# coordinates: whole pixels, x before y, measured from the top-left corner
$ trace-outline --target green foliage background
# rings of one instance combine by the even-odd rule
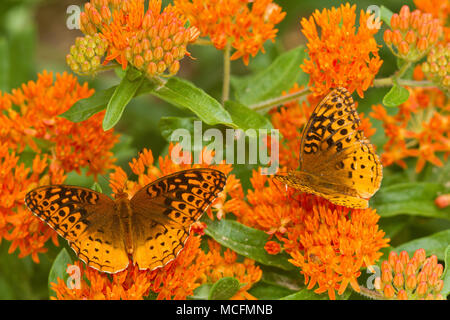
[[[68,30],[66,26],[66,7],[74,4],[83,5],[84,1],[63,0],[2,0],[0,4],[0,91],[8,91],[30,80],[36,80],[36,74],[45,69],[56,72],[68,71],[64,58],[75,38],[82,34],[76,30]],[[385,168],[383,186],[370,203],[381,216],[380,226],[391,240],[391,249],[406,250],[411,253],[422,246],[430,254],[436,254],[441,262],[446,259],[446,249],[450,242],[450,211],[436,209],[433,201],[437,194],[448,191],[450,176],[450,166],[447,161],[445,168],[438,168],[427,165],[419,175],[414,172],[415,161],[410,160],[408,171],[393,167]],[[303,281],[298,272],[283,255],[269,256],[263,248],[267,235],[262,232],[226,220],[221,222],[210,223],[206,231],[208,236],[222,239],[221,244],[256,260],[264,271],[262,280],[252,288],[251,293],[260,299],[327,299],[326,295],[319,296],[304,288]],[[180,109],[151,95],[142,95],[132,100],[115,128],[121,135],[121,140],[114,150],[119,165],[132,177],[127,163],[143,148],[151,149],[155,157],[167,151],[167,134],[173,127],[181,125],[176,118],[166,118],[160,121],[161,117],[193,117],[192,113]],[[58,266],[65,266],[73,257],[64,240],[58,248],[50,243],[48,253],[39,255],[41,264],[34,264],[29,256],[19,260],[17,252],[8,254],[9,242],[3,241],[0,245],[0,299],[49,299],[48,278],[58,274]],[[243,96],[239,89],[245,76],[257,73],[267,69],[279,55],[304,43],[305,39],[300,31],[300,18],[309,16],[314,10],[339,6],[341,1],[305,0],[301,1],[277,0],[287,15],[280,25],[276,43],[265,43],[266,53],[251,59],[250,65],[246,68],[240,60],[232,62],[233,86],[238,89],[231,92],[231,96],[243,100],[251,98]],[[222,81],[222,54],[217,49],[201,46],[191,46],[190,50],[195,60],[184,58],[178,78],[187,79],[220,101]],[[234,279],[225,278],[219,283],[204,286],[195,291],[194,299],[227,298],[238,285]],[[372,105],[380,103],[390,88],[368,89],[363,100],[354,95],[359,104],[358,111],[368,114]],[[88,81],[91,87],[100,90],[119,84],[119,79],[113,71],[94,78],[80,77],[80,82]],[[371,5],[383,5],[396,13],[404,3],[414,8],[412,1],[370,1],[349,1],[357,4],[357,13]],[[379,54],[384,61],[378,77],[390,76],[396,69],[396,61],[384,46]],[[234,171],[242,181],[244,190],[249,188],[250,166],[235,166]],[[373,119],[373,126],[378,129],[372,141],[380,151],[386,139],[379,121]],[[72,173],[67,183],[90,187],[95,182],[90,178]],[[106,181],[100,179],[99,183],[106,194],[109,190]],[[359,295],[349,293],[340,298],[360,299]],[[377,43],[382,44],[382,31],[376,35]],[[450,283],[447,279],[444,292],[448,293]],[[181,126],[189,126],[189,121],[183,120]],[[262,127],[267,119],[261,118],[259,123]],[[303,75],[302,81],[308,81]],[[239,237],[245,233],[245,239]]]

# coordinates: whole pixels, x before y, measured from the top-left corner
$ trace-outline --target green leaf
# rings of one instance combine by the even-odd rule
[[[296,268],[288,261],[289,257],[286,253],[282,253],[275,255],[268,254],[264,248],[265,244],[269,239],[269,235],[262,231],[248,227],[235,221],[223,219],[211,221],[208,219],[204,218],[204,222],[208,225],[204,232],[213,238],[222,245],[231,249],[239,254],[252,259],[265,265],[274,266],[286,270],[292,270]]]
[[[51,268],[49,273],[48,280],[49,296],[56,296],[55,292],[51,288],[51,283],[57,283],[59,278],[66,282],[70,275],[66,271],[69,264],[74,264],[70,256],[64,247],[57,256]]]
[[[407,101],[409,97],[409,91],[405,88],[396,84],[395,83],[388,93],[384,96],[383,100],[383,104],[388,107],[394,107],[399,105]]]
[[[390,27],[390,21],[393,14],[393,12],[391,11],[386,7],[382,5],[380,8],[380,19]]]
[[[286,288],[292,291],[297,291],[304,287],[304,275],[300,274],[299,269],[290,271],[282,270],[277,268],[265,266],[260,266],[263,273],[260,281],[281,287]]]
[[[434,201],[437,196],[445,190],[445,188],[442,184],[425,182],[417,182],[413,183],[404,183],[392,185],[379,190],[371,200],[371,206],[376,208],[378,214],[382,217],[389,217],[401,214],[405,214],[446,219],[450,219],[450,206],[444,209],[440,209],[435,205]]]
[[[118,86],[113,86],[113,87],[103,90],[95,92],[91,97],[77,101],[70,109],[60,115],[60,116],[69,120],[73,122],[80,122],[85,120],[104,109],[114,93],[117,87]]]
[[[104,192],[102,190],[102,188],[98,182],[94,182],[94,183],[91,188],[93,190],[100,193]]]
[[[443,274],[444,286],[441,292],[441,293],[445,299],[450,293],[450,245],[448,245],[445,251],[445,268]]]
[[[325,292],[321,294],[316,294],[313,290],[309,290],[305,288],[293,294],[284,297],[279,300],[329,300],[329,296],[328,296],[327,292]],[[342,295],[338,295],[336,292],[336,300],[346,300],[350,297],[351,293],[351,290],[347,289]]]
[[[69,110],[60,115],[60,116],[69,120],[73,122],[80,122],[86,120],[95,114],[105,109],[108,103],[116,90],[118,86],[114,86],[104,90],[96,91],[91,97],[77,101]],[[137,96],[150,93],[155,87],[157,85],[150,81],[144,81],[140,88],[138,90],[134,96]]]
[[[251,129],[269,129],[267,130],[274,129],[269,119],[244,105],[238,102],[232,101],[225,101],[225,107],[231,116],[233,121],[239,128],[243,130]],[[257,136],[257,133],[253,135],[253,130],[249,131],[249,136]]]
[[[233,127],[237,127],[233,123],[232,118],[219,102],[209,95],[204,91],[188,81],[175,77],[171,77],[165,84],[154,88],[151,93],[161,99],[173,105],[183,109],[188,109],[198,116],[204,123],[211,125],[222,124]]]
[[[169,142],[173,140],[171,140],[172,133],[176,130],[181,128],[186,130],[190,132],[193,137],[194,129],[194,121],[201,121],[195,117],[184,117],[186,118],[178,117],[161,117],[158,125],[160,130],[160,132],[164,139]]]
[[[260,300],[268,300],[279,299],[286,296],[293,294],[295,291],[279,286],[267,283],[262,282],[260,281],[252,286],[252,287],[248,292],[253,296]]]
[[[238,280],[232,277],[225,277],[220,279],[212,286],[208,296],[208,300],[228,300],[236,294],[240,288],[240,284]]]
[[[0,70],[0,91],[5,92],[9,91],[10,87],[9,86],[9,78],[10,66],[9,61],[10,57],[9,52],[9,46],[6,37],[1,36],[3,37],[0,37]]]
[[[209,294],[212,287],[212,284],[206,283],[202,285],[201,285],[194,290],[194,294],[191,296],[186,297],[190,300],[208,300]]]
[[[115,90],[106,108],[106,112],[103,121],[103,129],[106,131],[114,127],[120,119],[126,106],[135,95],[139,88],[142,84],[145,78],[144,76],[137,77],[133,68],[130,68],[126,75],[122,80]]]
[[[236,99],[245,105],[250,105],[281,96],[282,92],[290,89],[299,78],[303,72],[300,67],[306,55],[304,46],[300,46],[281,55],[266,69],[256,74],[240,78],[236,77],[231,77],[231,83],[235,92]]]
[[[450,229],[448,230],[442,231],[429,236],[412,240],[399,246],[395,248],[395,251],[399,253],[399,252],[404,250],[407,251],[410,256],[410,258],[417,249],[421,248],[425,249],[427,256],[436,255],[439,260],[444,260],[446,250],[450,242]]]

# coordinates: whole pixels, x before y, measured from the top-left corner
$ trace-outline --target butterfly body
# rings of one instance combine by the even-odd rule
[[[182,249],[189,235],[191,225],[200,218],[202,214],[224,188],[226,179],[224,173],[213,169],[200,168],[181,171],[164,177],[153,182],[141,189],[130,199],[126,193],[118,193],[114,200],[105,195],[86,188],[64,185],[43,186],[30,191],[25,198],[25,203],[33,213],[52,227],[61,236],[67,240],[80,259],[89,266],[101,271],[112,273],[119,272],[128,266],[130,259],[142,269],[153,269],[163,266],[175,258]]]
[[[336,88],[331,91],[318,105],[314,110],[303,132],[300,148],[300,159],[299,170],[289,172],[285,175],[275,175],[276,179],[302,192],[312,193],[327,199],[336,204],[353,208],[368,208],[368,200],[380,187],[382,176],[382,165],[371,144],[365,137],[363,131],[359,128],[361,123],[352,98],[349,92],[344,88]]]

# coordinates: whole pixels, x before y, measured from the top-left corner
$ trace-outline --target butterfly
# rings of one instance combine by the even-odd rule
[[[183,248],[190,232],[190,227],[201,217],[203,213],[223,189],[226,183],[226,176],[221,171],[207,168],[196,168],[177,172],[163,177],[143,187],[129,201],[127,193],[117,193],[114,200],[105,195],[83,187],[64,185],[41,186],[26,194],[25,203],[32,213],[45,222],[67,241],[78,257],[90,267],[103,272],[116,273],[127,268],[131,259],[139,268],[152,270],[165,265],[177,256]]]
[[[314,194],[322,197],[335,204],[347,207],[364,209],[368,207],[368,199],[380,188],[382,177],[382,165],[372,145],[364,135],[363,131],[359,128],[361,123],[355,107],[353,99],[347,89],[340,87],[334,89],[317,105],[303,131],[300,148],[300,159],[299,170],[291,171],[284,175],[275,175],[275,179],[302,192]]]

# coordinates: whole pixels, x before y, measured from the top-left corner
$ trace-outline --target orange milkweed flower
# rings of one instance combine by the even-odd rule
[[[412,258],[409,258],[407,251],[403,251],[398,254],[394,251],[391,252],[388,259],[382,262],[381,267],[381,276],[377,277],[374,284],[375,288],[385,299],[400,300],[445,300],[440,292],[443,288],[444,282],[441,278],[443,274],[444,267],[438,263],[437,257],[434,254],[427,258],[426,253],[424,249],[417,249],[414,253]]]
[[[171,4],[161,11],[162,0],[150,0],[147,11],[145,11],[144,0],[126,0],[122,1],[110,0],[92,0],[85,4],[85,11],[80,14],[81,31],[89,36],[98,36],[107,41],[107,53],[103,65],[115,60],[125,69],[130,64],[150,77],[157,75],[173,75],[177,73],[180,67],[179,60],[189,53],[185,47],[196,40],[199,34],[198,30],[194,27],[185,27],[186,19]],[[72,62],[72,60],[68,58],[68,62]]]
[[[302,31],[308,41],[307,45],[309,59],[305,59],[301,68],[310,75],[311,90],[317,95],[323,95],[331,88],[342,86],[348,89],[351,94],[356,90],[359,96],[363,97],[363,93],[372,83],[382,63],[378,53],[378,46],[374,38],[377,28],[371,28],[368,22],[370,15],[361,11],[359,21],[358,31],[355,33],[356,6],[347,3],[337,8],[325,9],[320,13],[317,9],[309,19],[301,19]]]
[[[240,283],[245,284],[233,298],[238,299],[244,298],[249,299],[254,298],[246,291],[260,279],[262,272],[251,259],[246,259],[241,263],[236,262],[237,255],[228,249],[221,255],[222,249],[220,245],[212,240],[208,242],[210,251],[206,254],[200,247],[201,237],[192,235],[188,239],[184,248],[176,258],[163,267],[152,271],[140,270],[132,264],[125,270],[116,274],[112,275],[112,279],[107,275],[90,268],[86,268],[83,264],[76,262],[82,271],[81,289],[71,289],[61,279],[51,285],[57,295],[57,299],[143,299],[151,293],[157,294],[156,299],[184,299],[194,294],[194,290],[202,284],[215,282],[223,277],[235,277]],[[176,164],[167,156],[158,158],[159,169],[156,165],[151,150],[144,149],[137,158],[129,162],[133,173],[137,175],[137,182],[128,180],[125,172],[119,166],[111,175],[111,188],[116,192],[125,190],[131,196],[143,186],[160,177],[184,169],[207,166],[215,168],[225,173],[229,173],[232,169],[230,165],[221,164],[217,165],[208,165],[211,157],[207,156],[210,152],[205,149],[203,153],[206,160],[203,164]],[[226,199],[219,198],[215,201],[221,203],[226,207]],[[175,147],[171,145],[169,149],[170,156]],[[229,175],[227,183],[233,179],[233,175]]]
[[[399,106],[397,114],[393,116],[389,115],[384,107],[380,105],[373,106],[370,115],[374,118],[383,122],[383,127],[388,140],[383,147],[384,151],[381,155],[381,159],[384,166],[388,166],[395,163],[406,169],[405,158],[412,157],[417,157],[416,172],[420,172],[428,161],[436,166],[443,166],[442,160],[437,155],[438,152],[443,154],[446,158],[450,153],[450,116],[448,112],[450,109],[450,105],[444,93],[437,89],[409,88],[410,96],[406,102]]]
[[[263,43],[268,40],[274,40],[278,30],[273,27],[284,19],[286,13],[281,11],[281,7],[269,0],[233,0],[229,1],[219,0],[175,0],[175,7],[179,10],[189,19],[190,23],[198,28],[204,37],[208,36],[217,49],[223,50],[228,42],[235,50],[230,59],[233,60],[242,58],[245,64],[248,64],[250,55],[254,57],[260,50],[264,52]]]
[[[0,93],[0,121],[2,125],[0,129],[0,198],[0,240],[3,238],[11,242],[10,253],[19,248],[19,257],[32,256],[34,262],[39,263],[38,253],[46,252],[45,244],[50,238],[57,244],[57,235],[53,230],[30,213],[23,201],[26,193],[39,185],[63,183],[68,172],[76,170],[79,174],[82,167],[88,167],[87,175],[96,175],[110,168],[114,160],[110,151],[118,139],[113,130],[104,133],[102,126],[102,113],[84,121],[82,125],[71,122],[58,116],[79,100],[90,96],[94,93],[86,84],[80,85],[75,77],[65,73],[56,75],[56,80],[52,74],[45,71],[34,81],[30,81],[9,93]],[[96,149],[91,148],[95,143]]]
[[[417,8],[422,11],[428,13],[432,13],[433,17],[437,18],[443,22],[445,23],[445,21],[448,17],[450,13],[450,3],[446,0],[414,0],[414,3]]]
[[[235,277],[242,285],[238,292],[230,300],[253,300],[257,299],[247,292],[252,286],[252,285],[260,280],[262,275],[262,271],[259,267],[255,265],[255,261],[245,258],[242,263],[237,263],[237,254],[228,248],[221,256],[222,247],[216,242],[208,239],[209,257],[212,261],[211,267],[206,270],[205,274],[209,283],[214,283],[224,277]]]

